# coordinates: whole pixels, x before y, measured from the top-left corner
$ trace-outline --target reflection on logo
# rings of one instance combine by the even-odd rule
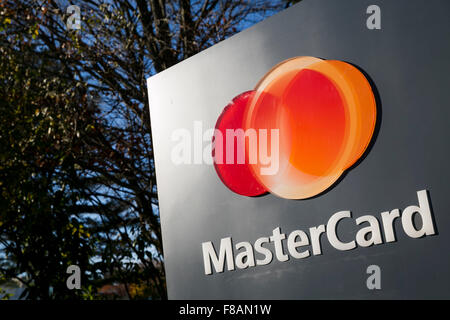
[[[215,168],[221,180],[231,190],[244,196],[256,196],[269,192],[283,198],[292,199],[305,199],[319,194],[334,184],[340,176],[360,158],[370,143],[376,123],[376,102],[369,82],[357,68],[345,62],[332,60],[324,60],[313,57],[296,57],[282,62],[274,67],[259,81],[254,90],[246,92],[238,96],[225,108],[217,121],[213,142],[213,154]]]

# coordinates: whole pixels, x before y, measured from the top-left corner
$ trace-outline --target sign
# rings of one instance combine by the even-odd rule
[[[148,88],[168,291],[170,299],[385,299],[450,298],[450,257],[447,253],[450,241],[449,150],[450,99],[447,88],[450,81],[450,21],[447,16],[449,1],[430,0],[366,1],[305,0],[296,5],[148,79]]]

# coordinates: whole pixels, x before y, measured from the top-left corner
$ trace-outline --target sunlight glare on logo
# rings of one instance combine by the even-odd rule
[[[244,196],[257,196],[269,192],[283,198],[292,199],[306,199],[319,194],[334,184],[343,173],[347,169],[357,162],[369,145],[375,128],[376,118],[376,102],[371,86],[362,72],[349,63],[333,60],[324,60],[313,57],[296,57],[284,61],[274,67],[259,81],[254,90],[248,91],[238,96],[225,108],[217,121],[213,144],[214,165],[220,179],[231,190]]]

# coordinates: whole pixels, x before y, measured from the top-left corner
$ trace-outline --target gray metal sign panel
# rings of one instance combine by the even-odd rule
[[[356,0],[306,0],[149,79],[148,84],[168,290],[169,298],[176,299],[294,299],[450,298],[450,198],[449,194],[450,54],[450,2],[446,0],[421,1],[417,0],[376,1]],[[360,67],[371,79],[378,97],[378,128],[371,147],[362,161],[347,173],[335,186],[319,196],[304,200],[288,200],[269,195],[254,198],[241,196],[232,192],[221,182],[211,164],[175,164],[171,155],[176,142],[171,139],[174,131],[184,128],[194,136],[200,122],[203,130],[214,127],[220,113],[233,97],[252,88],[271,67],[284,60],[296,56],[309,56],[346,61]],[[380,224],[382,212],[419,205],[417,191],[427,189],[436,234],[413,239],[404,232],[401,218],[394,221],[396,241],[386,243],[384,232],[382,244],[345,251],[336,250],[322,234],[322,254],[280,262],[274,257],[270,264],[206,275],[201,244],[210,240],[218,251],[221,239],[231,237],[234,244],[243,241],[253,243],[260,237],[270,236],[277,226],[287,235],[291,232],[325,224],[334,213],[344,210],[352,211],[352,219],[345,219],[338,225],[340,241],[352,241],[361,226],[356,225],[355,219],[368,214],[375,216]],[[374,4],[381,8],[381,29],[369,30],[366,25],[368,6]],[[381,289],[370,290],[367,285],[369,265],[379,265]]]

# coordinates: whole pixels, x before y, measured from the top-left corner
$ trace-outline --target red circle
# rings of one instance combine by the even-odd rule
[[[232,191],[241,195],[248,196],[260,196],[268,191],[258,182],[249,166],[249,158],[244,145],[238,143],[238,139],[233,136],[229,135],[233,140],[227,142],[227,130],[233,130],[244,129],[243,123],[247,105],[254,96],[255,91],[247,91],[234,98],[231,103],[226,106],[219,117],[216,124],[213,140],[214,145],[213,152],[214,166],[221,181]],[[238,152],[242,152],[244,156],[245,161],[238,161]],[[228,153],[229,159],[226,158]]]

